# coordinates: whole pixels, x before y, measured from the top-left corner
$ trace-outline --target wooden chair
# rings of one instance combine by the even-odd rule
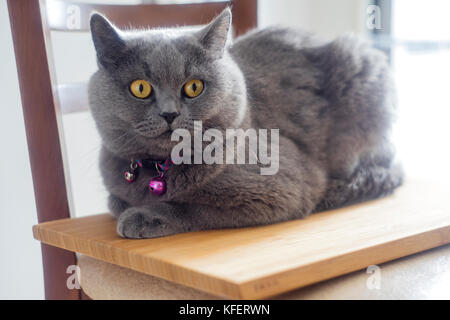
[[[84,85],[65,85],[56,83],[51,56],[50,30],[69,31],[88,31],[90,13],[94,11],[105,13],[117,26],[154,27],[184,25],[198,25],[206,23],[227,6],[232,5],[233,17],[233,28],[236,35],[240,35],[257,25],[257,0],[247,0],[223,1],[198,4],[172,4],[162,5],[154,4],[132,5],[99,5],[62,1],[8,0],[9,13],[17,65],[31,166],[38,219],[39,223],[70,217],[68,201],[70,187],[65,179],[64,166],[64,142],[61,138],[59,120],[62,113],[77,111],[88,109]],[[76,253],[42,244],[42,253],[46,299],[79,299],[83,297],[80,290],[69,290],[66,285],[67,276],[66,267],[76,264]],[[67,14],[76,14],[80,19],[72,24],[67,23]]]
[[[84,87],[56,85],[51,61],[49,29],[66,30],[75,27],[79,30],[87,30],[87,19],[91,10],[103,12],[119,26],[142,25],[161,26],[205,23],[230,2],[217,2],[205,4],[121,6],[98,6],[63,2],[28,0],[8,0],[33,179],[39,225],[33,228],[34,235],[42,244],[46,299],[77,299],[86,298],[80,290],[68,290],[66,267],[77,264],[76,251],[99,262],[120,265],[124,271],[138,271],[177,283],[196,288],[217,296],[248,299],[269,297],[304,286],[445,244],[450,243],[450,206],[447,200],[450,180],[444,177],[417,179],[407,178],[404,186],[391,197],[317,214],[303,220],[291,221],[265,227],[187,233],[159,239],[133,240],[119,238],[115,231],[115,222],[110,215],[97,215],[70,220],[68,185],[64,172],[64,142],[60,137],[59,119],[62,113],[79,110]],[[235,0],[233,4],[235,33],[241,34],[256,25],[256,0]],[[351,277],[348,287],[341,287],[340,293],[335,290],[338,284],[323,284],[321,293],[312,296],[317,298],[342,298],[341,294],[364,284],[366,275],[364,270],[359,280]],[[383,273],[385,283],[392,283],[403,292],[421,292],[423,283],[406,278],[402,281],[394,281],[403,272],[394,266],[390,275]],[[433,263],[420,259],[419,263],[413,259],[406,269],[411,270],[427,263],[427,270],[448,270],[450,258],[445,266],[439,258],[444,254],[435,251]],[[67,25],[64,15],[68,12],[80,12],[81,22]],[[394,290],[387,298],[409,298]],[[304,294],[291,294],[290,298],[309,298]],[[440,276],[437,271],[432,275],[426,275],[425,279]],[[351,298],[360,298],[360,291],[356,290]],[[51,7],[51,15],[47,14],[46,4]],[[124,282],[128,283],[130,273],[126,273]],[[322,292],[336,292],[327,296]],[[416,272],[426,273],[423,269]]]

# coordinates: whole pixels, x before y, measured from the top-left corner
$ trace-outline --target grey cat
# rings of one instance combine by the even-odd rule
[[[387,61],[384,55],[351,36],[343,36],[327,43],[308,34],[287,28],[275,27],[250,32],[230,44],[227,39],[231,21],[231,11],[227,8],[209,24],[200,29],[138,30],[125,32],[117,29],[100,14],[91,16],[91,30],[100,69],[90,78],[89,89],[90,107],[102,139],[101,172],[109,194],[109,209],[118,220],[117,229],[119,235],[129,238],[150,238],[197,230],[243,227],[268,224],[305,217],[313,212],[338,207],[389,194],[402,183],[402,170],[394,161],[394,153],[389,138],[394,112],[393,94]],[[182,128],[193,131],[193,120],[202,120],[204,129],[215,128],[222,131],[228,128],[279,128],[279,172],[274,175],[260,175],[258,165],[181,164],[172,166],[165,174],[167,192],[160,197],[149,192],[147,183],[158,173],[153,166],[142,167],[135,181],[129,184],[123,177],[132,159],[167,160],[175,143],[170,138],[173,129]],[[143,99],[133,95],[129,85],[141,78],[151,85],[151,93]],[[190,97],[183,93],[184,84],[194,79],[200,79],[205,88],[198,96]],[[145,91],[144,86],[138,86],[141,93]]]

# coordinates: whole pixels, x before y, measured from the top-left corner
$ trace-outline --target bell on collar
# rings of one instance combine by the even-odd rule
[[[152,179],[149,184],[149,190],[154,194],[159,196],[163,195],[166,191],[166,184],[165,180],[161,177],[156,177]]]
[[[124,173],[125,180],[129,182],[133,182],[136,178],[136,174],[132,172],[128,171]]]

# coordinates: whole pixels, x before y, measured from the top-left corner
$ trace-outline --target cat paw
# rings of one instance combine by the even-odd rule
[[[121,214],[118,220],[117,227],[117,231],[119,235],[125,238],[139,239],[150,238],[155,238],[165,236],[176,233],[176,231],[171,227],[171,223],[167,219],[167,218],[160,215],[146,212],[137,208],[130,208]]]

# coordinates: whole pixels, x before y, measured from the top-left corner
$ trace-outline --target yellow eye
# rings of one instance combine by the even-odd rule
[[[196,97],[202,93],[204,86],[203,81],[195,79],[196,80],[191,80],[187,82],[184,86],[184,91],[186,95],[190,98],[192,98]]]
[[[152,89],[152,87],[149,82],[148,82],[144,80],[136,80],[131,83],[130,88],[131,93],[136,97],[142,99],[149,97],[151,93]]]

